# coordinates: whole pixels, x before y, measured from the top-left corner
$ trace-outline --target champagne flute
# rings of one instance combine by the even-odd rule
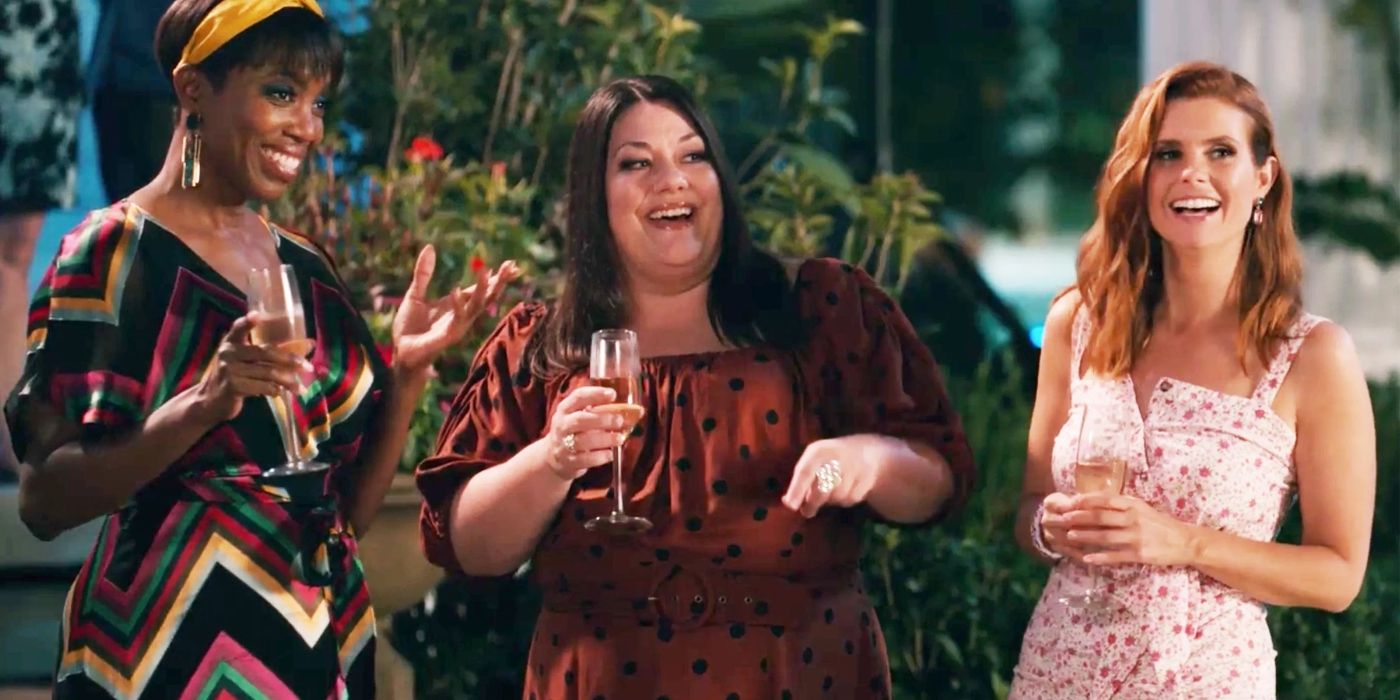
[[[1079,494],[1094,493],[1120,494],[1127,476],[1127,460],[1130,447],[1128,441],[1129,431],[1125,421],[1113,411],[1102,408],[1095,410],[1086,406],[1080,428],[1074,472],[1075,490]],[[1079,594],[1069,595],[1058,599],[1061,604],[1095,613],[1103,613],[1112,609],[1117,602],[1101,585],[1099,568],[1093,567],[1090,587]]]
[[[277,348],[303,357],[310,353],[313,343],[307,338],[304,311],[292,266],[284,264],[274,267],[253,269],[249,274],[248,297],[250,311],[258,312],[259,316],[251,332],[253,342],[260,346]],[[327,463],[303,458],[301,450],[302,439],[295,413],[295,398],[289,390],[284,389],[278,397],[268,397],[274,414],[278,418],[286,460],[285,464],[261,472],[264,477],[280,477],[324,471],[330,467]]]
[[[610,514],[593,518],[585,523],[585,529],[616,535],[634,534],[648,530],[653,525],[646,518],[626,515],[622,473],[623,444],[644,414],[644,408],[639,404],[640,382],[640,359],[635,332],[627,329],[603,329],[592,334],[590,354],[590,384],[612,389],[615,393],[615,402],[593,407],[593,412],[614,414],[624,418],[624,424],[619,430],[618,440],[612,449],[614,506]]]

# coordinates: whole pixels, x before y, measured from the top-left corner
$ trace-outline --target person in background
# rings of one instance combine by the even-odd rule
[[[174,127],[174,97],[169,78],[159,67],[151,40],[160,19],[172,0],[99,0],[99,16],[91,56],[86,73],[86,87],[92,108],[101,173],[108,201],[115,201],[127,196],[154,178],[165,160],[165,149]]]
[[[24,353],[24,311],[28,297],[28,274],[46,211],[71,205],[76,184],[77,122],[82,105],[78,20],[73,0],[29,0],[0,4],[0,398],[8,395],[19,375]],[[15,460],[9,450],[9,432],[0,427],[0,484],[14,479]]]
[[[1366,568],[1375,498],[1376,442],[1368,390],[1355,349],[1342,327],[1304,311],[1300,300],[1301,258],[1293,228],[1291,182],[1275,146],[1270,114],[1253,84],[1223,66],[1199,62],[1174,66],[1141,90],[1123,123],[1098,187],[1098,220],[1082,240],[1076,284],[1055,302],[1048,318],[1017,528],[1023,548],[1054,567],[1024,637],[1010,696],[1022,700],[1058,698],[1274,698],[1274,652],[1264,606],[1304,606],[1340,612],[1358,595]],[[1295,499],[1302,513],[1300,544],[1273,541]],[[1087,604],[1095,570],[1103,574],[1103,609]],[[1125,469],[1114,477],[1095,470]]]

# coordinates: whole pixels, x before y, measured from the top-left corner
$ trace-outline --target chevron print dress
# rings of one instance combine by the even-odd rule
[[[99,536],[72,586],[64,611],[55,698],[352,698],[373,696],[374,620],[354,541],[335,504],[339,468],[354,461],[388,375],[374,343],[324,254],[311,241],[269,225],[282,261],[296,268],[314,350],[315,379],[306,381],[294,411],[307,438],[302,451],[334,465],[330,475],[272,485],[258,479],[261,469],[285,461],[279,429],[268,400],[246,400],[239,417],[216,428],[117,511],[106,515]],[[29,438],[22,415],[29,402],[45,401],[81,429],[84,442],[109,438],[131,428],[165,401],[197,383],[231,322],[247,312],[244,295],[136,204],[122,202],[94,213],[65,237],[32,302],[29,319],[29,352],[23,381],[5,412],[21,455]]]

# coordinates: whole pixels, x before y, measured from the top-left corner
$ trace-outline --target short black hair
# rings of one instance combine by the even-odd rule
[[[306,8],[294,7],[280,10],[236,36],[197,65],[217,90],[221,88],[229,73],[236,68],[255,68],[274,66],[297,78],[323,78],[332,86],[338,84],[344,65],[343,43],[329,21]],[[155,33],[155,50],[158,61],[168,77],[172,77],[186,45],[201,21],[223,0],[175,0],[163,15]]]

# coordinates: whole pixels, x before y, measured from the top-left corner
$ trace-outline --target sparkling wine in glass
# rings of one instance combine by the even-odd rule
[[[285,264],[274,267],[253,269],[249,275],[248,293],[249,309],[259,314],[251,333],[253,343],[265,347],[274,347],[303,357],[310,353],[313,343],[307,337],[304,312],[293,268]],[[295,416],[295,399],[290,391],[284,389],[279,396],[269,398],[274,415],[278,418],[286,460],[285,464],[261,472],[264,477],[280,477],[323,471],[330,467],[326,463],[303,458],[301,447],[303,438]]]
[[[1082,494],[1093,493],[1120,494],[1128,475],[1127,462],[1130,446],[1128,441],[1129,427],[1117,411],[1086,407],[1081,425],[1074,473],[1075,491]],[[1101,585],[1099,568],[1093,568],[1090,587],[1082,592],[1060,598],[1059,602],[1074,608],[1096,613],[1109,612],[1118,603]]]
[[[624,425],[619,430],[618,439],[613,448],[613,483],[614,505],[610,514],[593,518],[585,523],[586,530],[616,535],[634,534],[648,530],[653,525],[646,518],[626,515],[622,473],[623,445],[645,413],[640,403],[640,360],[635,331],[624,329],[603,329],[592,334],[590,358],[590,381],[592,385],[610,388],[615,392],[615,402],[592,408],[594,412],[615,414],[624,418]]]

